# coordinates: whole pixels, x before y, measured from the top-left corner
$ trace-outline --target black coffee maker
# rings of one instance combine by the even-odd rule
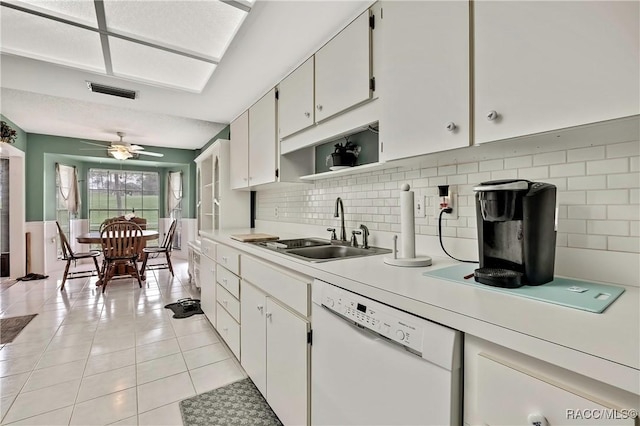
[[[556,187],[551,184],[518,179],[519,180],[501,180],[484,182],[474,188],[476,195],[476,207],[480,268],[474,271],[474,277],[477,282],[493,286],[515,288],[525,285],[539,285],[553,281],[556,239]]]

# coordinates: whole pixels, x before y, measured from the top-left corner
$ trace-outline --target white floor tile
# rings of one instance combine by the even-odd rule
[[[216,333],[212,330],[213,331],[202,332],[178,337],[178,341],[182,350],[182,351],[186,351],[219,342],[220,341]]]
[[[196,394],[189,374],[185,372],[141,385],[137,387],[138,391],[138,407],[139,413],[143,413],[170,403],[180,401]]]
[[[0,421],[5,416],[11,407],[16,398],[17,395],[13,395],[9,396],[4,396],[0,398]],[[3,425],[6,423],[2,423]]]
[[[138,424],[138,418],[137,416],[133,416],[128,418],[127,418],[114,423],[109,424],[109,426],[137,426]]]
[[[178,353],[149,361],[137,364],[137,380],[139,385],[187,371],[187,368],[181,353]]]
[[[81,378],[84,370],[86,361],[84,360],[80,360],[45,368],[34,370],[25,385],[22,391],[27,392],[43,388],[64,382]]]
[[[141,426],[174,426],[183,424],[179,406],[179,402],[176,402],[139,414],[138,419],[138,424]]]
[[[246,377],[244,372],[240,369],[232,359],[229,359],[208,365],[189,371],[197,394],[200,394],[210,390],[218,388]]]
[[[78,403],[136,386],[136,367],[132,365],[124,368],[112,370],[102,373],[84,377],[81,384],[76,402]]]
[[[140,363],[181,352],[180,347],[176,338],[172,338],[136,347],[136,362]]]
[[[37,342],[32,342],[20,344],[15,344],[13,343],[4,345],[0,351],[0,360],[5,360],[13,358],[19,358],[23,357],[27,355],[37,355],[42,354],[45,350],[47,346],[48,341],[35,341]]]
[[[175,333],[172,327],[168,326],[166,327],[158,328],[136,334],[136,345],[140,346],[158,341],[164,340],[176,337]]]
[[[131,365],[135,365],[136,361],[135,348],[131,348],[125,350],[107,353],[100,355],[90,355],[84,374],[86,376],[97,374],[124,367]]]
[[[117,338],[113,338],[94,343],[91,348],[91,356],[100,355],[113,352],[121,351],[125,349],[133,348],[135,345],[135,340],[125,338],[124,340],[120,340]]]
[[[70,346],[62,349],[46,350],[36,367],[39,369],[70,362],[78,360],[87,360],[91,346],[90,342],[85,344]]]
[[[136,390],[131,388],[86,401],[75,405],[70,425],[105,425],[116,422],[123,419],[131,417],[137,413]]]
[[[39,361],[41,354],[36,354],[34,355],[29,355],[18,358],[13,358],[6,360],[0,361],[0,377],[3,377],[17,374],[31,371]]]
[[[29,372],[17,374],[0,378],[0,397],[7,397],[19,393],[22,388],[30,376]]]
[[[221,343],[216,343],[214,344],[205,346],[184,352],[183,355],[186,363],[189,370],[191,370],[210,364],[230,358],[231,354],[227,350],[225,346]]]
[[[209,322],[205,319],[203,315],[198,316],[194,316],[190,317],[191,318],[200,318],[200,320],[187,321],[188,319],[176,320],[184,322],[173,322],[173,327],[175,332],[177,336],[183,336],[212,330],[213,328]]]
[[[68,406],[73,404],[80,384],[80,380],[75,380],[48,387],[30,392],[24,392],[19,394],[4,419],[4,423],[10,423]]]
[[[44,426],[68,426],[73,410],[73,405],[55,410],[36,416],[31,417],[18,421],[7,426],[13,425]]]

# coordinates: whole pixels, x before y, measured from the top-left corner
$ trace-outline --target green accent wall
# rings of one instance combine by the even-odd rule
[[[38,134],[28,134],[28,153],[25,157],[26,177],[26,221],[55,220],[55,162],[78,167],[82,204],[80,218],[87,218],[88,204],[86,178],[89,168],[117,169],[141,171],[157,171],[160,175],[161,206],[165,209],[164,193],[168,171],[182,171],[184,178],[184,189],[183,218],[195,218],[195,158],[197,151],[171,148],[147,147],[147,149],[165,154],[163,158],[141,156],[141,159],[118,161],[108,157],[105,142]],[[104,150],[90,144],[101,144],[105,146]],[[165,212],[161,209],[161,217],[165,217]]]
[[[15,143],[12,145],[24,152],[28,151],[27,150],[27,141],[28,137],[26,132],[25,132],[17,125],[8,118],[2,114],[0,114],[0,119],[5,122],[13,129],[17,131],[17,137]]]
[[[224,128],[208,142],[200,149],[196,151],[198,151],[198,155],[205,150],[217,140],[220,139],[225,139],[230,140],[230,125],[228,125]]]

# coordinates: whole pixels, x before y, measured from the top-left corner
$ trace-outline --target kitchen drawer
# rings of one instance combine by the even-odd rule
[[[216,260],[216,249],[217,243],[214,242],[205,238],[201,238],[201,251],[202,255],[204,255],[213,260]]]
[[[550,425],[634,425],[634,419],[624,419],[624,412],[619,413],[617,419],[613,410],[615,406],[550,378],[537,375],[524,368],[481,352],[478,356],[478,385],[477,406],[482,422],[489,425],[523,425],[534,424],[528,419],[530,415],[542,415]]]
[[[239,299],[239,284],[240,280],[239,277],[234,274],[226,269],[222,267],[217,267],[217,282],[236,298]]]
[[[239,260],[240,254],[238,251],[227,246],[222,245],[218,245],[216,252],[216,261],[230,271],[238,275],[240,274],[240,264]]]
[[[218,304],[217,315],[217,330],[220,335],[236,357],[238,359],[240,359],[240,327],[239,323],[235,321],[231,315],[226,311],[222,305]]]
[[[236,297],[235,297],[222,286],[223,285],[218,284],[217,291],[217,300],[220,305],[224,307],[227,311],[236,321],[240,322],[240,303]]]
[[[242,262],[243,278],[266,293],[279,300],[305,317],[310,315],[309,295],[311,279],[268,264],[249,256],[243,255]]]

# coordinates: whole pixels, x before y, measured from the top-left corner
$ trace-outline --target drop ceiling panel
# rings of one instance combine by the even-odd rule
[[[109,37],[109,41],[113,71],[114,76],[125,77],[147,82],[153,84],[196,92],[200,92],[204,87],[215,69],[216,65],[158,49],[130,42],[117,38]]]
[[[100,72],[104,72],[105,68],[99,33],[87,30],[30,14],[3,7],[0,19],[1,25],[1,50],[4,52],[33,58],[68,66],[77,67]]]
[[[39,11],[75,22],[91,26],[97,28],[97,19],[93,1],[81,0],[68,0],[62,1],[40,0],[25,0],[21,1],[10,1],[6,2],[34,10]]]
[[[143,39],[163,45],[201,54],[216,60],[221,58],[247,13],[237,8],[218,1],[142,1],[138,2],[109,0],[105,0],[104,4],[108,30]]]

